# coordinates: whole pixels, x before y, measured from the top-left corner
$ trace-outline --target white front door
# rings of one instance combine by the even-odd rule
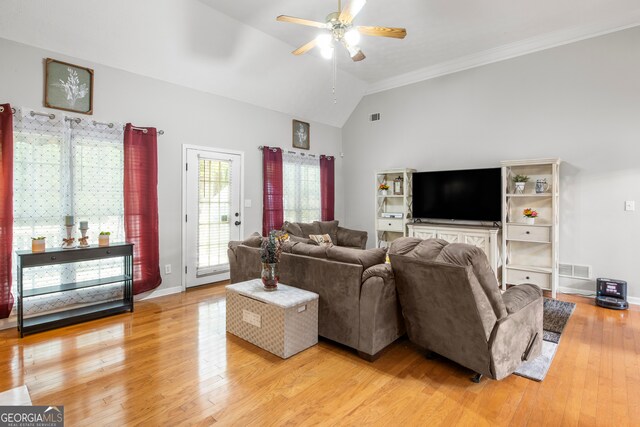
[[[241,240],[241,209],[240,211],[242,173],[241,168],[241,155],[229,153],[188,148],[186,152],[185,207],[186,207],[185,222],[186,245],[185,264],[186,288],[225,280],[229,278],[229,264],[227,249],[229,240]]]

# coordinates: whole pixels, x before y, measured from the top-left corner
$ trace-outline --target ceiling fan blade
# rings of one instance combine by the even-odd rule
[[[380,27],[376,26],[356,26],[357,29],[362,35],[371,36],[388,37],[401,39],[405,38],[407,33],[405,28]]]
[[[284,15],[281,15],[276,18],[277,21],[286,22],[303,25],[310,26],[318,28],[327,28],[327,24],[315,21]]]
[[[317,41],[314,37],[314,39],[302,46],[292,52],[295,55],[301,55],[307,52],[316,46],[317,42]]]
[[[351,57],[354,62],[356,62],[364,60],[366,57],[362,51],[360,49],[357,54]]]
[[[341,12],[338,19],[343,23],[350,24],[366,3],[366,0],[351,0],[349,3]]]

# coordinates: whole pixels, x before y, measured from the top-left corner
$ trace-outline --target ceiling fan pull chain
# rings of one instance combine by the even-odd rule
[[[337,74],[337,59],[335,53],[333,56],[333,84],[332,91],[334,99],[334,104],[337,104],[336,90]]]

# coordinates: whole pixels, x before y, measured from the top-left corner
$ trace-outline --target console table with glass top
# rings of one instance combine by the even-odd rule
[[[25,335],[61,327],[128,311],[133,312],[133,243],[116,243],[106,247],[92,245],[87,248],[64,249],[50,248],[43,252],[33,252],[29,250],[17,251],[17,276],[18,298],[17,304],[18,312],[17,322],[21,337]],[[104,278],[47,286],[24,289],[23,282],[24,270],[28,268],[106,259],[123,257],[123,274]],[[73,308],[30,317],[24,317],[24,302],[32,297],[106,285],[121,283],[123,288],[121,299]]]

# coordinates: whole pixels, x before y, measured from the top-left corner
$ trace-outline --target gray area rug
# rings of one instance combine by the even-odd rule
[[[542,348],[542,354],[535,359],[524,363],[514,372],[517,375],[537,381],[542,381],[545,377],[550,367],[556,352],[563,331],[570,317],[575,309],[575,303],[561,301],[545,298],[544,303],[543,328],[544,332]]]

